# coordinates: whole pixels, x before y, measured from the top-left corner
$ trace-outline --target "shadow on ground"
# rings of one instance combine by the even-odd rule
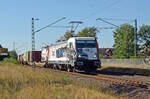
[[[98,70],[98,73],[102,74],[115,75],[137,75],[146,76],[150,76],[150,69],[146,69],[132,68],[127,68],[113,67],[108,67],[100,70]]]

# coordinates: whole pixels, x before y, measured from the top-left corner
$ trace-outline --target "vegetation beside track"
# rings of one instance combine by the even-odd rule
[[[0,65],[0,97],[4,99],[121,99],[121,97],[113,95],[111,93],[107,91],[103,92],[102,90],[99,90],[97,86],[93,84],[93,85],[82,84],[77,82],[75,82],[69,78],[69,77],[62,73],[60,73],[56,74],[49,71],[46,71],[42,69],[37,69],[29,67],[23,67],[20,65],[11,63],[7,63],[1,62]]]
[[[16,64],[19,65],[19,62],[14,58],[9,58],[7,59],[2,61],[2,63],[12,64]]]

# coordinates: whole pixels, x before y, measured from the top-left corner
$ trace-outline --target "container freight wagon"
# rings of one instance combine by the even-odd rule
[[[26,52],[24,53],[18,56],[20,57],[18,58],[20,63],[24,64],[28,64],[29,58],[29,52]]]
[[[101,67],[101,63],[99,57],[99,51],[98,44],[96,38],[92,37],[72,37],[74,38],[70,38],[68,41],[60,43],[55,45],[51,45],[46,47],[42,49],[42,55],[41,53],[42,59],[42,61],[45,61],[45,67],[49,67],[53,68],[66,70],[69,71],[76,71],[80,70],[87,71],[94,71],[98,68]]]
[[[18,56],[18,59],[19,63],[23,63],[24,59],[23,61],[23,54],[22,54]]]
[[[41,51],[30,51],[29,56],[29,62],[41,62]]]
[[[28,62],[30,57],[29,54],[30,56],[30,52],[25,52],[25,61]]]
[[[20,63],[25,64],[31,64],[33,62],[41,62],[41,51],[29,51],[24,53],[20,55],[19,54],[18,60]]]

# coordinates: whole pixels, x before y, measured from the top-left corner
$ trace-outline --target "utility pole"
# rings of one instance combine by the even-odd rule
[[[135,21],[134,34],[135,45],[134,46],[134,55],[137,56],[137,19],[133,20]]]
[[[35,39],[34,26],[34,18],[32,18],[32,51],[35,51]]]
[[[32,64],[34,68],[35,66],[35,61],[34,63],[35,60],[35,55],[34,54],[35,52],[33,52],[34,51],[35,51],[35,37],[34,26],[34,20],[36,19],[32,18],[32,51],[32,57],[34,57],[34,58],[31,59],[33,59],[33,63]]]
[[[15,52],[16,47],[15,49],[15,42],[13,42],[13,49]]]
[[[32,18],[32,54],[33,59],[33,63],[32,64],[34,68],[35,64],[35,52],[34,53],[33,51],[35,51],[35,37],[34,25],[34,21],[38,20],[40,19],[36,19]]]

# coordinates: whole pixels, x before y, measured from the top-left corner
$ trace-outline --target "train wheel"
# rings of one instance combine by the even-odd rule
[[[73,68],[73,72],[76,72],[76,70],[74,66]]]
[[[55,63],[53,66],[54,67],[52,68],[57,70],[57,65]]]
[[[44,64],[44,68],[47,68],[47,64]]]
[[[69,72],[73,71],[72,70],[71,66],[67,65],[67,71]]]
[[[44,68],[48,68],[49,64],[47,62],[44,64]]]
[[[59,65],[58,68],[60,70],[62,70],[62,65]]]

